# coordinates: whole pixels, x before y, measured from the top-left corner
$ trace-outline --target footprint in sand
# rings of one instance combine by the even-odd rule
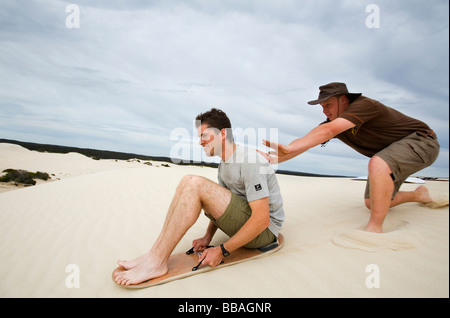
[[[384,224],[383,233],[373,233],[360,229],[356,229],[335,235],[332,239],[332,242],[337,245],[347,248],[352,248],[362,250],[368,252],[376,252],[384,250],[388,250],[401,251],[416,248],[420,246],[424,243],[423,237],[418,233],[409,229],[408,228],[408,222],[400,220],[393,220]]]

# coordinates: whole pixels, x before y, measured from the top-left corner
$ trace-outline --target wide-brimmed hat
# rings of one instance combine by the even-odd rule
[[[349,93],[345,83],[334,82],[319,87],[320,92],[317,100],[309,101],[308,104],[312,105],[316,105],[321,103],[331,97],[338,95],[347,95],[351,100],[362,95],[361,93]]]

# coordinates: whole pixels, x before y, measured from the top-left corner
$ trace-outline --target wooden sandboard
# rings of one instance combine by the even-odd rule
[[[250,249],[243,247],[238,249],[223,259],[223,263],[214,268],[207,265],[201,265],[197,270],[193,271],[193,268],[197,266],[199,262],[199,257],[197,253],[190,254],[180,253],[170,256],[169,261],[169,270],[165,275],[134,285],[119,285],[126,288],[136,289],[145,288],[162,284],[198,274],[232,265],[271,254],[281,249],[284,243],[284,237],[280,233],[277,242],[268,245],[269,250],[264,252],[262,249]],[[114,282],[116,272],[121,272],[126,270],[124,268],[119,266],[112,272],[112,278]]]

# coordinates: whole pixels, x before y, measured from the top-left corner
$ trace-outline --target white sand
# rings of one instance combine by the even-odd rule
[[[159,233],[167,210],[178,182],[186,174],[202,175],[216,181],[217,170],[212,168],[184,166],[161,167],[159,162],[149,166],[136,162],[105,160],[96,161],[78,154],[55,154],[32,152],[16,145],[0,144],[0,171],[10,168],[47,172],[62,180],[41,183],[35,186],[0,192],[0,297],[289,297],[449,297],[449,208],[432,209],[413,203],[405,204],[391,210],[386,221],[383,235],[362,232],[370,214],[363,204],[364,182],[346,179],[301,177],[278,175],[285,205],[286,219],[282,232],[285,238],[285,247],[271,256],[146,289],[130,290],[119,287],[110,278],[118,258],[133,258],[147,251]],[[192,240],[203,235],[209,220],[202,215],[174,251],[182,252],[190,248]],[[434,196],[448,199],[449,182],[427,181],[426,185]],[[377,272],[372,269],[379,269],[379,288],[369,288],[366,284]],[[70,280],[77,274],[72,268],[79,269],[79,288],[70,288],[76,280]],[[226,240],[226,236],[218,231],[213,243],[219,243]],[[406,183],[402,189],[415,189],[416,185]]]

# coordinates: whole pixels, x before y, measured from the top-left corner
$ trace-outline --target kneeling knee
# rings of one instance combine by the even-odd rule
[[[373,175],[376,176],[377,174],[384,173],[390,173],[392,172],[388,164],[382,158],[375,155],[369,161],[368,167],[369,173],[369,175]]]

